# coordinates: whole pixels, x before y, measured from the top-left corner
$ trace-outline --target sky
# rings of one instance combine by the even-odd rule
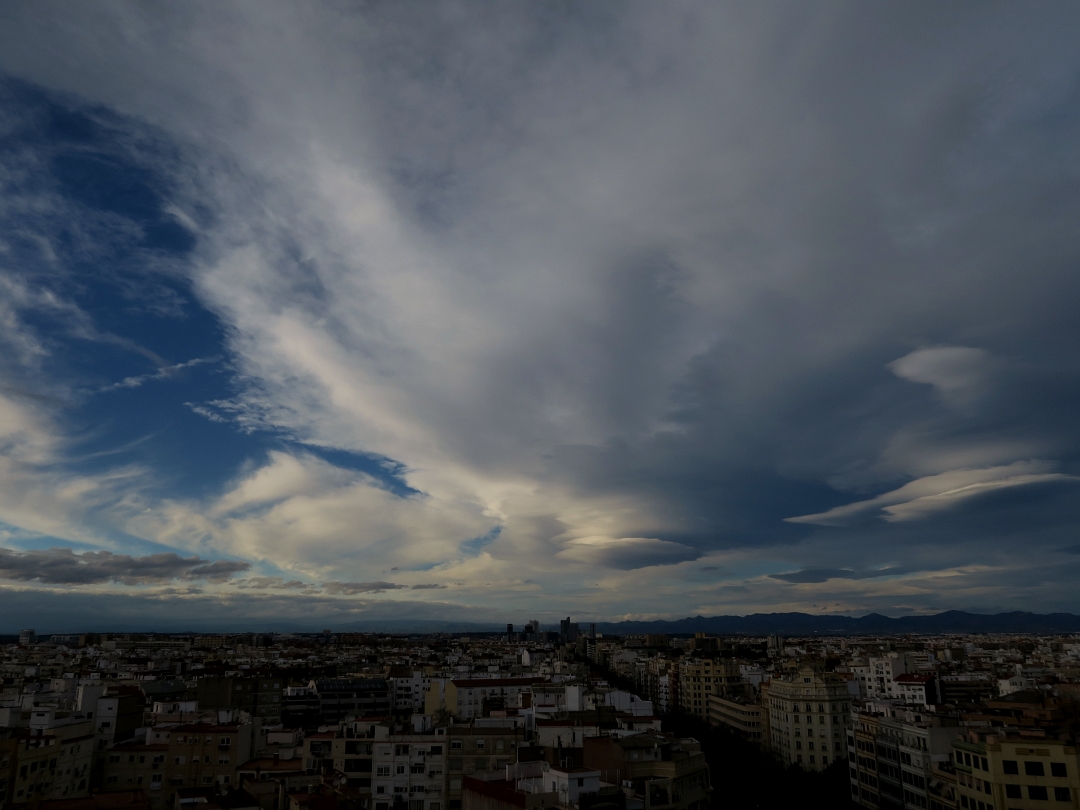
[[[413,620],[457,622],[596,621],[789,611],[901,615],[947,610],[1080,612],[1080,48],[1080,7],[1074,3],[472,2],[10,2],[0,3],[0,631],[316,629]]]

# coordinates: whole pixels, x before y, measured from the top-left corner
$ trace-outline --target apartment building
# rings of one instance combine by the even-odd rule
[[[952,742],[961,733],[954,718],[933,716],[925,719],[903,722],[900,729],[899,746],[899,759],[904,807],[909,810],[928,810],[933,802],[933,788],[935,779],[939,777],[941,766],[949,762]]]
[[[412,671],[392,673],[388,680],[391,695],[392,711],[396,713],[421,712],[424,710],[425,695],[431,684],[431,676],[423,670],[417,669]]]
[[[634,795],[642,800],[646,808],[663,807],[673,810],[706,810],[711,789],[708,766],[696,740],[679,738],[655,732],[648,732],[624,737],[587,737],[584,741],[584,767],[597,771],[602,781],[632,790]]]
[[[957,775],[960,809],[967,810],[1029,810],[1037,808],[1080,808],[1080,749],[1074,741],[1043,737],[1022,736],[1015,732],[994,733],[970,732],[952,742],[954,767]]]
[[[521,678],[502,678],[454,679],[445,684],[440,696],[435,690],[430,690],[425,713],[434,715],[442,708],[460,720],[468,720],[483,716],[485,704],[489,706],[497,702],[507,707],[519,706],[519,694],[530,690],[533,685],[546,682],[544,678],[536,677],[525,677]],[[438,704],[441,696],[442,704]]]
[[[144,705],[143,698],[139,694],[128,693],[124,694],[104,694],[96,699],[92,708],[86,715],[94,721],[97,750],[101,751],[117,743],[131,739],[135,735],[135,730],[142,725]]]
[[[133,790],[145,790],[150,799],[152,810],[160,810],[164,805],[165,793],[163,789],[165,768],[164,764],[170,748],[167,743],[148,745],[141,742],[120,743],[107,751],[101,788],[106,791]]]
[[[794,674],[770,680],[766,709],[769,714],[770,749],[784,762],[812,770],[821,770],[837,759],[845,756],[846,730],[850,723],[850,697],[846,681],[831,673],[823,673],[811,667],[804,667]]]
[[[853,799],[864,806],[877,807],[881,804],[879,789],[876,741],[879,734],[880,716],[870,713],[859,713],[849,735],[848,745],[849,772],[852,785],[852,793]]]
[[[145,744],[131,743],[117,746],[106,753],[103,784],[108,789],[126,790],[141,786],[150,791],[153,806],[172,808],[178,789],[213,787],[222,789],[236,786],[237,767],[251,758],[255,741],[255,727],[252,723],[220,725],[201,723],[153,729]]]
[[[272,677],[206,676],[199,679],[196,684],[196,698],[199,708],[220,710],[237,709],[262,719],[264,725],[274,725],[281,721],[284,684],[280,676]]]
[[[763,721],[764,710],[760,703],[741,696],[727,697],[714,693],[709,699],[709,722],[715,726],[723,727],[749,742],[759,746],[763,744],[764,719]]]
[[[380,723],[358,721],[333,731],[309,733],[303,741],[301,758],[304,770],[310,774],[322,773],[329,770],[344,774],[348,785],[359,790],[362,796],[369,797],[373,767],[374,743],[375,739],[386,739],[390,732],[388,727]]]
[[[679,707],[681,711],[707,721],[709,717],[709,699],[712,694],[730,695],[741,691],[743,684],[737,663],[731,660],[691,659],[678,664]]]
[[[53,799],[68,799],[86,797],[89,791],[94,750],[94,736],[90,731],[90,721],[83,721],[60,725],[49,729],[17,729],[10,740],[0,742],[0,806],[17,805]]]
[[[447,731],[449,746],[446,767],[447,774],[446,789],[447,810],[462,810],[463,777],[502,769],[517,760],[517,749],[524,741],[524,729],[513,727],[488,727],[450,726]]]
[[[438,728],[431,734],[390,735],[387,739],[374,743],[373,772],[371,785],[374,810],[390,810],[392,805],[407,805],[408,810],[445,810],[445,796],[447,776],[448,739],[445,728]]]
[[[358,678],[349,677],[318,679],[312,683],[319,699],[319,715],[321,724],[335,724],[346,720],[351,717],[382,716],[388,715],[391,710],[391,702],[389,685],[386,680],[379,678]]]
[[[916,654],[910,653],[891,652],[883,656],[870,658],[865,665],[852,666],[852,670],[860,687],[860,696],[865,699],[890,699],[898,697],[895,681],[898,676],[916,672],[918,663]]]

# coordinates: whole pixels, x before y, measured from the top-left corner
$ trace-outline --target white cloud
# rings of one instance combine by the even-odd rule
[[[967,499],[996,490],[1061,481],[1080,481],[1079,477],[1050,472],[1054,465],[1045,461],[1033,460],[1002,466],[979,469],[957,470],[916,479],[897,489],[869,499],[839,506],[822,513],[786,518],[786,522],[827,526],[845,526],[869,515],[884,512],[883,518],[891,523],[924,518],[955,507]]]
[[[888,366],[897,376],[913,382],[931,385],[949,401],[964,405],[973,402],[988,386],[994,367],[993,360],[987,352],[981,349],[966,347],[937,347],[914,351],[892,362]]]

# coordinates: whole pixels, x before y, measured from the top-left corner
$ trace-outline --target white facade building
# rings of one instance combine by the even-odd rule
[[[805,667],[796,674],[782,678],[773,678],[769,683],[769,692],[765,707],[769,714],[770,748],[783,762],[811,770],[822,770],[837,759],[844,759],[846,751],[846,729],[850,722],[850,697],[846,681]]]
[[[374,744],[373,751],[371,790],[374,810],[388,810],[398,800],[407,801],[409,810],[446,810],[443,792],[446,775],[447,743],[445,728],[437,728],[432,734],[418,735],[393,735]]]

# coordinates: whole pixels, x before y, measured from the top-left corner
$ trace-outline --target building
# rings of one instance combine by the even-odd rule
[[[709,699],[709,721],[712,725],[726,728],[750,743],[760,746],[766,740],[763,736],[764,724],[763,717],[764,711],[761,704],[741,696],[728,698],[718,694],[712,694]]]
[[[926,708],[936,705],[939,701],[936,675],[932,673],[921,674],[913,673],[898,675],[894,680],[894,696],[906,704],[916,704]]]
[[[891,652],[884,656],[870,658],[866,665],[851,667],[860,688],[860,696],[865,699],[892,699],[897,697],[895,683],[897,676],[915,673],[917,665],[916,656],[910,653]]]
[[[1001,734],[971,732],[953,742],[953,762],[957,776],[960,808],[964,810],[983,810],[987,808],[1027,810],[1031,808],[1080,808],[1080,747],[1072,740],[1024,736],[1003,730]]]
[[[736,663],[730,660],[695,659],[680,662],[678,669],[679,708],[683,713],[695,716],[707,721],[709,717],[709,697],[714,694],[730,695],[741,693],[743,686],[740,672]]]
[[[91,773],[94,750],[94,737],[90,730],[90,722],[80,717],[77,722],[64,723],[45,729],[17,729],[10,740],[0,741],[0,803],[18,805],[54,799],[73,799],[87,796],[91,785]]]
[[[434,715],[443,709],[462,721],[484,716],[484,707],[498,702],[505,707],[519,706],[519,694],[530,690],[534,684],[543,683],[546,679],[538,677],[522,677],[524,678],[456,679],[449,681],[441,691],[433,689],[429,690],[425,710],[426,714]]]
[[[281,722],[283,695],[284,691],[281,677],[260,677],[211,676],[199,678],[196,684],[196,699],[200,709],[228,710],[235,709],[246,712],[252,716],[261,718],[264,725],[273,725]]]
[[[450,726],[447,731],[449,746],[446,767],[446,790],[447,810],[462,810],[463,780],[466,776],[473,776],[501,770],[517,760],[517,748],[524,743],[524,730],[514,727],[490,727]]]
[[[711,788],[708,766],[696,740],[654,732],[647,732],[623,737],[605,736],[584,738],[584,767],[597,771],[602,782],[622,786],[648,808],[663,806],[672,810],[704,810],[708,807]]]
[[[336,724],[351,718],[358,718],[368,716],[385,716],[391,713],[391,703],[389,686],[385,679],[377,678],[327,678],[314,681],[313,685],[319,700],[319,715],[321,724]]]
[[[845,754],[846,729],[850,723],[850,697],[846,681],[831,673],[823,673],[811,667],[804,667],[793,675],[772,679],[769,684],[767,709],[771,749],[785,764],[796,764],[809,770],[821,770]]]
[[[371,786],[374,810],[391,810],[392,805],[407,806],[408,810],[445,810],[446,764],[448,753],[448,741],[445,728],[438,728],[431,734],[391,735],[374,743],[373,772]]]
[[[203,788],[226,789],[235,786],[236,767],[251,758],[254,745],[254,727],[252,723],[220,725],[201,723],[152,728],[147,743],[131,742],[112,747],[105,755],[103,784],[105,788],[121,790],[141,787],[150,791],[152,804],[171,808],[177,791],[182,788]]]
[[[431,684],[431,676],[419,669],[407,670],[403,668],[394,668],[397,670],[387,679],[390,687],[392,709],[393,713],[404,713],[423,712],[426,693]]]
[[[87,712],[87,716],[93,719],[97,750],[103,750],[117,743],[132,739],[143,720],[143,700],[139,694],[104,694],[96,699],[93,710]]]

